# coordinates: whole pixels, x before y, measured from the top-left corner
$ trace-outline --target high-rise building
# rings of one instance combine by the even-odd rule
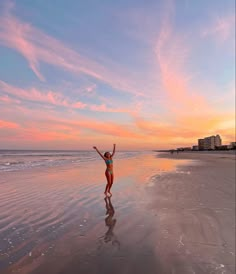
[[[210,137],[205,137],[204,140],[204,150],[214,150],[215,148],[215,136],[208,136]]]
[[[222,145],[222,141],[219,135],[216,135],[215,138],[215,146],[218,147]]]
[[[199,150],[204,150],[204,139],[198,139],[198,146]]]
[[[213,136],[215,135],[207,137],[206,137],[203,139],[198,139],[198,144],[199,150],[213,150],[217,148],[215,147],[219,147],[223,144],[222,143],[220,136],[219,135]]]

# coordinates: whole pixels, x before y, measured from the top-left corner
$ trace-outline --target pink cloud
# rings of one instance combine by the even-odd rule
[[[35,128],[39,130],[43,130],[43,136],[47,132],[59,132],[64,133],[68,135],[68,139],[74,136],[74,138],[78,140],[77,132],[80,132],[79,136],[85,136],[89,135],[93,136],[94,140],[100,136],[103,136],[103,138],[108,138],[109,136],[113,138],[119,138],[136,140],[142,140],[145,136],[140,132],[138,132],[134,126],[130,123],[126,124],[109,121],[102,121],[98,119],[89,119],[88,117],[80,115],[77,111],[73,112],[71,107],[71,111],[63,114],[58,110],[53,108],[47,110],[39,108],[29,108],[24,104],[20,104],[22,105],[17,105],[12,108],[10,108],[6,105],[0,109],[0,115],[5,115],[5,117],[12,118],[16,121],[20,121],[21,126],[18,131],[18,135],[23,136],[19,133],[30,132]],[[94,111],[105,111],[113,112],[119,110],[113,109],[109,109],[105,104],[102,108],[97,110],[96,106],[91,106],[95,108]]]
[[[35,48],[30,41],[27,40],[27,33],[30,31],[31,27],[29,24],[22,24],[17,20],[12,20],[11,16],[7,15],[6,17],[2,17],[0,20],[0,41],[3,45],[8,46],[14,49],[16,49],[28,60],[30,68],[31,68],[40,80],[44,81],[44,77],[42,75],[39,70],[39,65],[38,63],[36,50]],[[12,33],[14,35],[9,35]]]
[[[69,128],[64,127],[62,128],[55,126],[51,128],[46,128],[45,124],[44,126],[43,126],[39,124],[35,125],[27,124],[27,125],[15,127],[4,127],[6,128],[10,128],[15,131],[12,132],[12,131],[8,133],[7,138],[3,136],[1,136],[0,140],[5,140],[5,142],[14,142],[22,144],[25,143],[29,142],[35,144],[39,142],[48,143],[46,142],[53,141],[76,141],[78,142],[80,134],[79,130],[73,130],[73,132],[68,129]],[[1,122],[0,124],[0,129],[1,127]]]
[[[14,129],[19,127],[19,125],[13,122],[6,121],[2,120],[0,120],[0,128],[2,129],[6,128],[10,129]]]
[[[172,1],[169,1],[169,7],[167,4],[167,9],[163,17],[161,29],[157,40],[155,49],[156,57],[159,68],[158,74],[160,78],[164,92],[167,97],[165,104],[166,108],[178,118],[186,115],[200,118],[199,117],[199,113],[201,113],[201,117],[214,115],[218,117],[219,113],[218,109],[212,107],[212,96],[210,96],[210,101],[207,96],[210,93],[201,94],[202,86],[200,91],[195,82],[194,86],[191,82],[194,77],[194,75],[189,67],[191,61],[190,56],[193,47],[187,33],[183,34],[175,32],[173,28],[172,19],[174,15],[174,6]],[[213,34],[220,35],[222,39],[227,39],[230,33],[233,38],[234,20],[235,20],[234,16],[230,16],[230,17],[219,19],[212,29],[205,30],[205,35],[209,35]]]
[[[79,108],[82,109],[86,107],[86,104],[79,102],[73,103],[71,102],[61,94],[60,93],[51,91],[43,92],[40,91],[35,88],[32,88],[28,90],[26,90],[10,85],[5,82],[0,80],[0,89],[5,92],[21,100],[26,100],[30,101],[46,103],[54,105],[62,106],[67,107]]]
[[[235,119],[233,113],[227,113],[224,115],[218,115],[215,113],[213,113],[206,118],[202,116],[202,112],[197,115],[193,115],[191,114],[187,115],[179,116],[174,124],[165,122],[157,122],[152,120],[146,119],[136,116],[135,121],[136,126],[146,135],[145,139],[154,144],[157,143],[158,147],[164,145],[167,147],[176,146],[192,145],[196,143],[198,138],[218,133],[223,137],[223,143],[232,142],[235,138],[234,127],[230,125],[226,125],[226,122],[229,121],[234,124]]]
[[[230,114],[220,115],[213,113],[205,119],[200,112],[198,116],[193,114],[185,115],[178,115],[175,123],[168,123],[164,118],[161,123],[156,120],[147,118],[145,119],[138,116],[134,116],[134,121],[126,124],[114,122],[105,122],[95,119],[90,119],[84,116],[76,114],[67,114],[62,117],[60,112],[56,110],[45,111],[41,109],[30,109],[21,105],[9,110],[13,114],[14,120],[10,119],[10,114],[8,109],[7,120],[17,125],[16,120],[22,121],[17,128],[13,125],[8,125],[12,132],[6,132],[7,127],[3,127],[5,134],[0,139],[6,143],[11,140],[13,142],[18,140],[20,144],[27,144],[28,141],[33,145],[38,145],[37,142],[41,142],[50,148],[50,146],[55,148],[60,142],[71,148],[76,148],[79,144],[88,146],[94,143],[95,144],[103,145],[115,141],[119,143],[124,148],[162,148],[179,146],[184,145],[191,145],[195,143],[197,139],[208,134],[212,134],[219,133],[223,138],[224,143],[234,140],[234,130],[231,125],[225,124],[228,121],[234,120],[234,115]],[[0,115],[6,112],[4,108],[0,110]],[[6,126],[6,123],[1,123]]]
[[[11,98],[7,95],[1,95],[0,98],[0,102],[2,102],[2,103],[11,105],[12,104],[19,104],[20,102],[20,100],[15,99]]]
[[[89,109],[93,111],[104,112],[109,112],[120,113],[118,112],[122,113],[126,112],[127,113],[131,112],[130,109],[121,108],[117,108],[107,107],[107,105],[106,104],[102,104],[100,105],[91,105],[90,104]]]
[[[160,77],[164,91],[165,91],[168,99],[165,105],[174,118],[170,124],[155,122],[136,120],[137,127],[150,132],[150,134],[159,134],[162,136],[166,136],[170,141],[180,137],[182,138],[182,142],[187,141],[189,137],[190,139],[197,138],[209,133],[214,133],[220,131],[223,135],[225,131],[223,127],[224,122],[228,119],[232,120],[232,113],[228,112],[223,115],[216,109],[214,109],[205,96],[199,94],[197,87],[192,85],[191,82],[193,75],[187,70],[189,58],[190,48],[187,39],[179,34],[178,35],[172,30],[171,19],[173,8],[171,5],[170,11],[163,20],[162,28],[156,43],[156,55],[160,73]],[[233,132],[232,126],[230,130],[229,128],[226,130]]]
[[[168,25],[163,31],[157,42],[156,52],[161,74],[161,79],[163,87],[166,92],[168,100],[166,106],[172,115],[173,119],[170,125],[153,125],[147,121],[146,125],[147,129],[153,134],[159,134],[166,137],[165,142],[169,139],[169,143],[190,144],[196,139],[209,134],[215,134],[219,132],[224,135],[225,130],[222,126],[225,120],[232,118],[232,114],[226,113],[223,115],[208,102],[207,98],[197,93],[197,87],[191,85],[191,79],[192,75],[186,70],[188,59],[188,49],[184,40],[182,42],[180,37],[175,37]],[[138,126],[143,128],[146,124],[139,121]],[[232,128],[227,131],[229,132],[233,132]]]
[[[67,126],[71,128],[78,129],[82,131],[86,129],[86,130],[90,130],[96,133],[104,135],[117,136],[123,138],[135,138],[139,139],[143,138],[143,134],[136,132],[135,128],[130,125],[122,125],[117,123],[111,122],[103,122],[96,120],[89,119],[85,117],[80,117],[82,118],[75,120],[71,121],[60,119],[62,120],[55,120],[55,118],[47,121],[52,125],[52,127],[54,123],[56,125]]]
[[[85,88],[85,89],[88,93],[92,93],[96,88],[97,86],[94,84],[93,84]]]
[[[131,112],[130,109],[120,108],[115,108],[109,107],[105,104],[96,105],[94,104],[88,104],[78,101],[73,101],[62,94],[58,92],[50,91],[43,92],[35,88],[31,88],[27,90],[10,85],[5,82],[0,80],[0,90],[8,94],[0,97],[0,101],[5,101],[12,102],[20,102],[20,100],[24,100],[36,102],[49,104],[59,106],[63,106],[68,108],[83,109],[87,109],[91,111],[102,112],[120,112],[127,113]],[[10,95],[16,97],[11,99],[8,95]],[[92,90],[94,86],[87,87]]]
[[[40,80],[45,80],[40,70],[39,65],[41,61],[51,65],[61,68],[69,72],[77,74],[85,74],[110,85],[114,88],[136,95],[147,96],[140,87],[138,79],[132,77],[133,72],[129,72],[129,77],[123,73],[123,69],[119,69],[116,65],[113,64],[113,68],[106,68],[99,63],[83,56],[68,47],[58,40],[44,33],[30,24],[24,22],[13,16],[8,10],[0,19],[0,44],[13,49],[22,54],[28,62],[31,69]],[[88,89],[88,93],[92,90]]]
[[[21,127],[17,128],[10,124],[3,123],[4,128],[11,128],[15,130],[13,135],[9,133],[6,141],[15,141],[23,143],[28,141],[35,144],[40,141],[41,142],[53,141],[57,142],[61,140],[66,143],[70,141],[73,142],[74,146],[77,144],[77,146],[82,138],[85,143],[89,140],[90,144],[98,142],[100,139],[99,143],[104,143],[112,137],[112,139],[120,138],[119,139],[121,143],[123,138],[125,140],[130,140],[132,139],[141,141],[144,138],[137,134],[131,129],[130,130],[128,126],[120,125],[113,123],[104,123],[93,121],[94,120],[79,121],[57,120],[55,118],[52,120],[48,120],[38,121],[37,123],[25,122]],[[1,136],[0,138],[2,141],[5,137]],[[1,128],[2,123],[0,123]]]
[[[230,38],[235,36],[235,15],[231,15],[227,17],[218,17],[214,19],[214,21],[211,26],[210,26],[202,31],[202,36],[205,37],[213,37],[221,42],[225,42],[226,41]]]
[[[34,140],[34,142],[44,142],[56,140],[71,140],[75,139],[74,135],[66,133],[50,130],[43,130],[36,128],[27,128],[21,130],[16,137],[16,140]]]
[[[190,81],[192,77],[192,74],[188,72],[186,68],[188,63],[188,60],[190,49],[183,36],[180,35],[173,32],[170,20],[167,16],[163,22],[162,28],[156,43],[156,47],[155,52],[160,71],[160,78],[168,100],[166,105],[170,110],[171,112],[180,113],[192,111],[190,113],[199,111],[198,107],[201,105],[203,109],[208,109],[208,105],[206,101],[206,98],[198,94],[195,87],[191,87]]]
[[[56,110],[50,110],[46,112],[42,109],[32,109],[22,105],[11,109],[7,108],[7,112],[3,107],[0,111],[0,116],[2,112],[7,113],[7,117],[14,117],[14,120],[17,119],[24,122],[21,123],[22,127],[21,130],[24,131],[28,128],[34,128],[43,129],[47,131],[63,132],[69,135],[74,136],[78,130],[82,134],[86,134],[88,133],[96,138],[96,136],[108,136],[124,138],[135,139],[139,139],[143,138],[143,134],[139,132],[130,124],[120,124],[116,122],[108,121],[104,122],[100,120],[96,119],[90,119],[77,113],[66,114],[65,117],[61,117],[62,114]]]
[[[180,144],[180,139],[183,144],[192,139],[193,140],[209,134],[215,134],[218,132],[224,137],[225,131],[229,136],[229,131],[233,137],[233,127],[225,129],[224,126],[225,121],[232,121],[232,113],[229,111],[223,114],[211,104],[207,97],[199,94],[197,87],[191,84],[192,75],[187,69],[189,53],[190,49],[185,39],[179,35],[174,34],[172,30],[170,20],[167,20],[163,25],[162,30],[156,44],[156,55],[160,70],[160,74],[163,87],[166,92],[168,100],[165,105],[173,117],[171,124],[162,125],[158,123],[153,124],[148,121],[145,122],[139,121],[137,125],[142,128],[146,127],[152,134],[156,134],[160,133],[161,136],[166,136],[172,143],[176,138]]]

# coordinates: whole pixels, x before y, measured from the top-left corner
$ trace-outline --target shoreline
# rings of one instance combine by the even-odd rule
[[[224,158],[227,158],[232,160],[236,160],[236,151],[234,150],[232,151],[224,151],[226,152],[220,151],[188,151],[178,152],[180,153],[175,152],[172,154],[169,152],[158,152],[158,157],[162,158],[175,159],[191,159],[195,160],[214,159],[223,159],[222,156],[223,154]]]
[[[236,155],[236,150],[210,150],[194,151],[190,150],[192,151],[179,151],[178,154],[186,153],[203,154],[221,154]],[[170,153],[171,150],[167,150],[163,151],[159,150],[153,150],[154,152],[163,153]],[[177,154],[177,149],[176,151],[175,149],[173,154]]]

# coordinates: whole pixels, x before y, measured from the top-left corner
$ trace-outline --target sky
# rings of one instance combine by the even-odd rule
[[[60,0],[56,1],[40,0],[0,0],[0,149],[91,149],[93,145],[102,148],[110,148],[115,142],[118,148],[123,150],[162,149],[196,145],[198,139],[206,136],[220,134],[224,144],[235,141],[235,0],[175,0],[118,0]]]

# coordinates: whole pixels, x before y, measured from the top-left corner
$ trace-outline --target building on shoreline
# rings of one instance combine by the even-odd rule
[[[223,145],[216,147],[216,150],[229,150],[230,149],[230,145]]]
[[[202,139],[198,139],[198,150],[215,150],[216,148],[221,146],[222,145],[222,141],[220,136],[218,135],[214,136],[214,135],[212,136],[206,137]]]
[[[236,142],[231,142],[229,146],[230,149],[236,149]]]
[[[222,140],[219,134],[215,135],[214,135],[198,139],[198,145],[194,145],[191,147],[180,147],[175,149],[169,150],[167,151],[172,151],[172,154],[175,150],[176,152],[185,151],[195,151],[220,150],[236,150],[236,142],[232,142],[228,145],[222,145]]]
[[[199,150],[199,146],[197,145],[193,145],[192,148],[193,151],[198,151]]]
[[[198,150],[204,150],[204,139],[198,139]]]

